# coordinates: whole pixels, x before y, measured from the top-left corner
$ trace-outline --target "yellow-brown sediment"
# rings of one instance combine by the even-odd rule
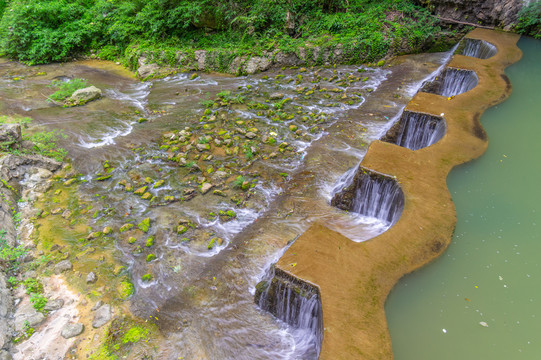
[[[401,219],[388,231],[366,242],[356,243],[320,224],[312,225],[288,250],[275,266],[291,275],[319,286],[322,302],[324,331],[320,359],[393,359],[392,348],[384,311],[384,304],[389,292],[402,276],[426,264],[442,254],[450,243],[456,222],[455,209],[445,181],[452,167],[477,158],[487,149],[488,141],[479,121],[481,115],[487,108],[504,100],[512,90],[504,72],[505,67],[519,60],[522,54],[516,45],[519,35],[481,29],[476,29],[466,37],[488,41],[497,47],[498,53],[487,60],[455,55],[448,66],[476,71],[480,83],[473,89],[452,99],[428,93],[418,93],[407,106],[407,110],[437,115],[443,114],[447,124],[447,132],[441,140],[432,146],[415,151],[392,144],[379,141],[372,143],[360,166],[396,177],[404,192],[405,204]]]

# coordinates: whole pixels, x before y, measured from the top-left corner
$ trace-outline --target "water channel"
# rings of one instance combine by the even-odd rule
[[[505,70],[513,86],[513,92],[505,102],[486,111],[481,120],[489,138],[489,148],[481,158],[454,169],[447,180],[456,207],[458,220],[453,242],[443,256],[424,268],[403,278],[390,294],[385,306],[396,360],[461,359],[538,359],[541,352],[541,342],[538,335],[541,330],[540,313],[541,289],[538,282],[541,276],[541,238],[539,234],[541,193],[538,189],[541,165],[536,156],[541,153],[539,138],[541,130],[541,93],[538,88],[541,83],[541,41],[523,37],[518,44],[523,52],[523,59]]]
[[[386,132],[424,81],[440,69],[452,53],[401,56],[392,67],[347,66],[306,69],[281,69],[247,77],[232,77],[214,74],[179,74],[148,82],[136,81],[111,63],[78,62],[29,68],[14,62],[0,62],[0,101],[3,114],[32,117],[32,128],[62,129],[68,137],[61,143],[69,152],[78,183],[76,203],[81,204],[69,221],[59,216],[46,218],[39,234],[51,228],[50,238],[40,238],[40,247],[49,248],[58,240],[88,255],[92,245],[78,240],[109,225],[114,230],[113,241],[108,241],[97,251],[126,265],[136,293],[130,298],[131,311],[143,319],[154,318],[165,337],[158,354],[160,359],[276,359],[312,359],[317,357],[317,339],[308,331],[288,327],[254,304],[255,285],[289,244],[315,221],[320,221],[357,241],[369,239],[386,230],[391,223],[369,216],[345,212],[330,205],[331,198],[347,181],[366,152],[369,143]],[[47,98],[54,90],[49,87],[53,79],[62,81],[74,77],[83,78],[104,91],[104,98],[81,107],[65,108],[48,102]],[[101,279],[108,279],[103,261],[91,255],[77,258],[76,269],[84,273],[97,268]],[[124,223],[138,224],[146,217],[152,222],[148,233],[116,232]],[[100,279],[89,291],[100,289],[103,301],[115,301],[115,291]],[[202,196],[201,186],[210,182],[214,189]],[[52,212],[56,200],[52,194],[52,200],[44,209]],[[194,149],[199,145],[211,147],[211,151]],[[152,274],[151,282],[142,278],[145,274]],[[244,181],[235,186],[240,175]]]

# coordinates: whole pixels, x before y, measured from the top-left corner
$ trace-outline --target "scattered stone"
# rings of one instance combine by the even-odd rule
[[[204,144],[197,144],[196,147],[199,152],[202,152],[210,150],[210,145],[206,143]]]
[[[87,276],[86,279],[86,283],[88,284],[92,284],[96,282],[98,278],[94,272],[90,272]]]
[[[213,185],[207,182],[206,182],[202,184],[201,188],[201,192],[202,194],[206,194],[213,186]]]
[[[113,232],[112,228],[107,226],[107,227],[104,228],[102,232],[104,235],[108,235],[112,233],[113,233]]]
[[[12,354],[10,354],[5,350],[0,350],[0,360],[11,360],[13,359],[11,355]]]
[[[49,299],[46,304],[44,308],[45,311],[49,312],[58,310],[63,307],[64,303],[64,300],[60,298],[56,299]]]
[[[56,274],[60,274],[60,273],[72,270],[73,266],[72,263],[68,260],[63,260],[61,261],[55,265],[54,269]]]
[[[271,93],[269,97],[270,99],[271,100],[279,100],[283,98],[284,96],[284,94],[282,93],[272,93],[272,95]]]
[[[91,311],[95,311],[100,308],[103,304],[104,303],[100,300],[98,300],[95,305],[91,308]]]
[[[94,232],[90,233],[87,237],[87,240],[92,240],[98,238],[103,233],[99,232]]]
[[[92,326],[95,328],[99,328],[101,327],[110,321],[112,317],[112,313],[110,305],[106,304],[99,308],[95,311],[94,318],[92,322]]]
[[[61,332],[61,336],[67,339],[80,335],[83,331],[85,326],[81,323],[69,323],[64,326],[64,327]]]
[[[63,209],[59,207],[57,208],[56,208],[52,210],[51,209],[51,214],[54,215],[55,215],[59,214],[63,212]]]
[[[255,133],[251,132],[248,132],[245,134],[246,138],[250,139],[254,139],[257,135]]]
[[[67,219],[69,219],[71,217],[72,213],[70,210],[66,209],[62,214],[62,218]]]

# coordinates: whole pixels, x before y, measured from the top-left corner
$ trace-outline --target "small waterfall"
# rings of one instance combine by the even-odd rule
[[[388,176],[364,169],[360,167],[351,184],[340,193],[336,194],[331,201],[331,204],[343,210],[354,212],[369,217],[376,218],[389,223],[394,224],[399,218],[402,212],[404,205],[404,196],[402,191],[396,180]]]
[[[320,351],[323,335],[322,312],[319,290],[314,286],[292,276],[272,266],[268,274],[267,278],[256,285],[255,303],[262,309],[269,312],[279,319],[288,324],[294,328],[306,331],[308,335],[314,337],[315,346],[318,356]]]
[[[421,91],[449,97],[458,95],[473,89],[478,83],[478,78],[474,71],[454,68],[447,68],[442,74],[433,81],[424,86]]]
[[[468,38],[464,40],[464,46],[460,54],[466,56],[473,57],[481,59],[487,59],[493,56],[497,53],[497,48],[492,44],[488,42],[482,40],[474,39],[470,39]]]
[[[446,130],[445,122],[443,118],[428,114],[404,111],[401,116],[399,121],[393,126],[381,140],[399,145],[413,150],[417,150],[432,145],[442,138]]]

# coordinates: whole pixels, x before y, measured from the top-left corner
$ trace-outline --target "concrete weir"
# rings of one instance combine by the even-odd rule
[[[444,117],[447,125],[446,133],[439,141],[429,146],[415,151],[391,143],[380,141],[373,142],[361,164],[361,172],[366,169],[382,174],[388,174],[398,181],[404,195],[404,209],[398,221],[386,232],[368,241],[357,243],[321,224],[314,224],[294,242],[276,264],[275,269],[318,287],[321,300],[323,332],[320,359],[393,359],[392,348],[384,310],[387,295],[402,276],[419,268],[441,255],[451,241],[456,222],[455,209],[445,181],[452,167],[479,157],[487,148],[488,140],[479,120],[484,110],[504,100],[511,93],[511,86],[504,72],[505,67],[519,60],[522,53],[516,45],[519,35],[476,28],[467,38],[487,41],[497,47],[497,53],[486,60],[457,54],[451,60],[449,68],[474,71],[478,78],[478,85],[465,93],[450,97],[420,91],[406,107],[406,111],[428,114]]]

